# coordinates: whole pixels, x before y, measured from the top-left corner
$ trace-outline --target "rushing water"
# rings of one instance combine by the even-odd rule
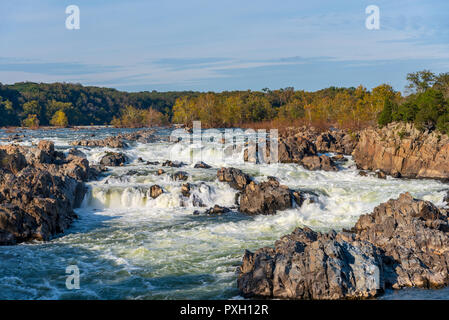
[[[442,207],[447,185],[437,181],[427,180],[378,179],[373,177],[360,177],[351,159],[336,172],[308,171],[295,164],[259,165],[240,162],[241,150],[237,150],[233,156],[224,161],[218,147],[204,146],[202,161],[214,166],[210,169],[195,169],[189,160],[192,153],[188,145],[167,143],[168,130],[159,130],[160,141],[147,144],[135,143],[123,151],[130,157],[130,164],[112,169],[109,175],[99,181],[89,183],[89,188],[81,208],[75,210],[80,217],[66,233],[48,242],[39,242],[0,247],[0,299],[238,299],[235,270],[246,248],[251,250],[271,245],[281,236],[289,233],[299,226],[306,226],[322,231],[352,227],[360,215],[371,211],[377,205],[408,190],[415,197],[431,201]],[[235,211],[221,216],[193,215],[194,210],[205,210],[194,206],[193,197],[199,198],[209,207],[215,204],[233,206],[236,191],[216,179],[216,170],[221,166],[231,164],[254,176],[258,180],[264,180],[268,176],[275,176],[290,188],[311,191],[316,201],[306,201],[302,207],[283,211],[271,216],[245,216]],[[30,145],[44,138],[53,140],[59,150],[67,151],[71,140],[83,138],[98,139],[124,131],[110,128],[87,128],[75,131],[67,129],[42,131],[26,131],[22,144]],[[449,298],[449,289],[431,291],[414,289],[386,293],[384,299]],[[197,185],[189,200],[181,198],[181,181],[173,181],[169,174],[180,170],[188,172],[188,182]],[[171,157],[189,164],[183,168],[163,168],[168,174],[156,176],[159,165],[146,165],[138,161],[139,156],[146,161],[163,161]],[[70,265],[78,265],[81,274],[80,290],[67,290],[65,268]],[[106,152],[115,150],[108,148],[77,148],[85,153],[91,163],[97,163]],[[154,184],[162,186],[165,192],[155,200],[147,195],[148,188]],[[0,130],[0,139],[10,134]],[[127,174],[132,169],[138,174]]]

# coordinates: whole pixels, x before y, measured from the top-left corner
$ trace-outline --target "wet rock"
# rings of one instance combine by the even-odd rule
[[[201,162],[196,163],[194,167],[194,168],[198,168],[207,169],[211,168],[211,166],[201,161]]]
[[[359,171],[358,175],[359,173],[359,176],[366,177],[368,176],[368,173],[365,171]]]
[[[306,169],[311,170],[315,170],[334,171],[338,171],[338,169],[333,161],[329,157],[325,155],[320,155],[322,156],[308,156],[303,158],[301,162],[301,163]]]
[[[252,180],[249,175],[248,175],[244,173],[240,170],[235,168],[229,167],[231,168],[223,168],[225,167],[221,168],[217,171],[217,176],[220,182],[227,182],[233,188],[241,191],[245,189],[245,188],[251,181]]]
[[[103,165],[91,165],[89,166],[88,177],[88,181],[92,181],[97,180],[101,177],[102,177],[104,172],[108,171],[107,167]]]
[[[128,160],[126,156],[122,153],[108,152],[106,155],[101,158],[100,163],[101,165],[108,166],[119,166],[124,165],[127,161]]]
[[[142,143],[150,143],[154,142],[158,139],[157,138],[154,133],[156,132],[152,129],[145,129],[133,132],[124,134],[120,134],[118,137],[125,140],[132,141],[136,141]]]
[[[310,141],[304,138],[300,137],[288,137],[287,139],[283,139],[279,141],[279,152],[278,150],[279,161],[283,163],[301,163],[302,159],[307,156],[313,156],[317,154],[316,146]]]
[[[53,155],[54,151],[55,152],[54,144],[52,141],[44,140],[40,140],[38,144],[38,149],[39,149],[49,154],[49,155]]]
[[[166,172],[162,169],[158,169],[157,174],[157,175],[161,175],[165,173]]]
[[[158,197],[163,193],[163,189],[158,185],[154,185],[150,187],[150,197],[154,199]]]
[[[100,147],[121,148],[126,148],[127,144],[119,137],[107,137],[107,138],[100,140],[83,140],[73,141],[69,144],[73,146],[95,147]]]
[[[346,162],[349,160],[342,154],[339,154],[334,156],[333,157],[332,155],[331,160],[335,162],[341,162],[339,163]]]
[[[146,165],[159,165],[159,162],[157,161],[148,161],[147,160]]]
[[[165,166],[177,168],[181,167],[185,165],[183,162],[167,160],[161,165],[164,166]]]
[[[190,198],[191,184],[189,183],[184,183],[186,184],[182,184],[181,188],[181,192],[183,196],[188,198],[189,196]]]
[[[74,156],[76,157],[87,158],[86,154],[83,152],[75,148],[73,148],[68,151],[68,156]]]
[[[188,179],[188,174],[186,172],[182,171],[179,171],[175,172],[172,176],[173,180],[179,180],[184,181]]]
[[[386,175],[385,173],[381,171],[377,171],[375,174],[376,177],[380,179],[386,179]]]
[[[214,205],[214,207],[210,208],[205,211],[205,214],[210,215],[222,215],[222,214],[230,212],[230,209],[228,208],[217,205]]]
[[[361,131],[359,141],[353,153],[353,158],[359,168],[365,170],[381,170],[387,174],[408,178],[424,178],[449,179],[449,137],[435,131],[431,132],[427,131],[422,132],[416,129],[412,124],[393,123],[381,129],[375,129],[371,128]]]
[[[292,207],[292,202],[293,198],[291,190],[286,186],[281,185],[276,181],[270,180],[258,184],[253,181],[248,184],[243,191],[240,197],[239,211],[248,214],[274,214],[278,210],[284,210]]]

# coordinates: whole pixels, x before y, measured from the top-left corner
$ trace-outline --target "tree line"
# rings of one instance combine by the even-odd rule
[[[332,126],[357,129],[378,124],[382,126],[394,121],[414,122],[420,129],[439,129],[445,132],[449,132],[449,73],[437,75],[427,70],[407,74],[408,83],[406,95],[394,90],[389,84],[382,84],[370,90],[362,86],[346,88],[331,87],[313,92],[297,90],[291,87],[274,90],[266,88],[259,91],[192,92],[194,91],[168,92],[147,91],[132,93],[124,92],[113,89],[85,86],[78,84],[59,83],[49,84],[24,82],[11,85],[0,85],[0,126],[21,126],[36,127],[44,125],[64,126],[73,125],[96,125],[111,124],[118,127],[141,127],[174,123],[181,123],[191,126],[193,121],[200,120],[203,127],[242,127],[275,121],[286,125],[297,123],[319,126]]]

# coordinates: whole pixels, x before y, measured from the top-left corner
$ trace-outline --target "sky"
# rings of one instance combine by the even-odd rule
[[[407,73],[427,69],[437,73],[449,71],[449,0],[317,0],[313,1],[291,0],[158,0],[16,0],[12,1],[0,0],[0,82],[6,84],[25,81],[42,82],[68,82],[115,88],[128,91],[160,91],[183,90],[211,91],[275,89],[289,87],[313,91],[331,86],[346,87],[362,85],[369,89],[387,82],[397,90],[404,91]],[[66,8],[70,5],[77,5],[80,10],[80,29],[72,30],[66,29]],[[364,11],[368,5],[377,5],[380,11],[380,28],[375,30],[366,29],[365,21],[369,15]]]

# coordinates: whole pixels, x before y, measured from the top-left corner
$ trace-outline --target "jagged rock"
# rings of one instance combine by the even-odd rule
[[[359,168],[365,170],[381,170],[386,173],[395,177],[414,178],[426,178],[449,179],[449,137],[436,132],[420,131],[415,128],[412,124],[393,123],[381,129],[375,129],[371,128],[361,131],[359,141],[353,153],[353,158]]]
[[[349,160],[342,154],[338,154],[336,155],[331,157],[331,160],[335,162],[346,162]]]
[[[385,173],[381,171],[377,171],[375,174],[376,177],[380,179],[386,179],[386,175]]]
[[[10,171],[15,174],[27,166],[27,162],[25,156],[20,152],[20,148],[15,146],[0,146],[0,167]]]
[[[349,155],[352,153],[357,144],[358,134],[353,135],[341,130],[333,130],[331,131],[323,132],[316,138],[315,142],[317,150],[321,153],[334,152]]]
[[[275,243],[275,248],[262,248],[253,253],[246,251],[244,256],[242,265],[239,269],[238,286],[242,295],[246,297],[260,297],[298,299],[331,299],[354,298],[368,298],[376,295],[383,290],[384,285],[381,279],[382,263],[379,250],[367,242],[347,242],[343,236],[333,233],[323,234],[315,232],[307,228],[297,228],[291,235],[285,236]]]
[[[102,175],[104,171],[105,172],[109,170],[103,165],[90,165],[89,167],[88,176],[88,180],[90,181],[99,179]]]
[[[245,189],[245,187],[249,184],[251,180],[250,176],[244,173],[240,170],[235,168],[223,168],[225,167],[221,168],[217,171],[217,176],[220,182],[227,182],[233,188],[241,191]]]
[[[163,193],[163,189],[158,185],[154,185],[150,187],[150,194],[151,198],[155,199]]]
[[[100,163],[101,165],[108,166],[119,166],[124,165],[127,161],[127,157],[122,153],[108,152],[106,155],[101,158]]]
[[[269,180],[258,184],[252,181],[248,184],[243,191],[240,197],[240,202],[239,211],[249,214],[274,214],[278,210],[284,210],[292,207],[292,202],[293,198],[291,190],[286,186],[280,185],[276,180]]]
[[[313,231],[307,228],[298,228],[291,234],[283,237],[275,243],[275,248],[262,248],[252,253],[246,250],[243,260],[242,266],[238,268],[238,288],[244,297],[260,297],[302,299],[342,299],[369,298],[381,294],[385,288],[419,287],[432,288],[446,286],[449,282],[449,225],[446,211],[440,210],[428,201],[416,200],[409,193],[401,194],[399,199],[391,200],[376,207],[372,213],[361,216],[350,232],[344,231],[337,233],[333,231],[324,234]]]
[[[210,208],[205,211],[205,214],[210,215],[221,215],[230,211],[230,209],[228,208],[217,205],[214,205],[214,207]]]
[[[189,196],[190,198],[191,184],[189,183],[184,183],[186,184],[182,184],[181,188],[181,192],[183,196],[188,198]]]
[[[186,172],[182,171],[179,171],[175,172],[172,176],[172,178],[175,180],[179,180],[184,181],[188,179],[188,174]]]
[[[311,170],[318,170],[333,171],[337,171],[338,169],[332,159],[325,155],[320,155],[322,156],[310,156],[304,157],[301,161],[301,163],[306,169]]]
[[[181,167],[185,165],[183,162],[167,160],[161,165],[164,166],[165,166],[177,168]]]
[[[0,154],[4,160],[4,155],[10,155],[10,162],[0,168],[0,245],[13,244],[35,239],[40,240],[48,240],[55,234],[63,232],[77,216],[72,210],[81,204],[86,190],[83,182],[88,179],[89,163],[85,158],[73,157],[64,158],[63,154],[54,150],[54,144],[48,141],[44,141],[39,143],[37,148],[33,147],[1,146]],[[41,153],[51,156],[50,163],[42,162]]]
[[[449,229],[447,213],[440,210],[429,201],[416,200],[408,193],[400,195],[399,199],[391,200],[376,207],[371,214],[361,216],[352,230],[356,233],[356,239],[368,241],[384,251],[387,274],[385,282],[394,288],[409,287],[416,287],[433,288],[445,286],[449,283],[449,267],[447,263],[449,259]]]
[[[194,167],[195,168],[200,168],[207,169],[211,168],[211,166],[201,161],[201,162],[196,163]]]
[[[75,146],[96,147],[101,147],[120,148],[124,148],[128,147],[126,143],[122,141],[122,138],[118,137],[107,137],[107,138],[100,140],[84,140],[72,141],[69,145]]]
[[[278,149],[279,162],[284,163],[290,163],[294,162],[297,163],[301,163],[302,159],[307,156],[313,156],[317,154],[316,146],[310,141],[304,138],[295,136],[293,137],[289,137],[286,139],[280,139]]]
[[[166,172],[162,169],[158,169],[157,174],[157,175],[161,175],[165,173]]]
[[[148,161],[147,160],[146,165],[159,165],[159,162],[157,161]]]
[[[150,143],[156,141],[157,137],[153,134],[156,132],[152,129],[148,130],[149,129],[143,129],[145,130],[140,130],[135,132],[123,134],[120,134],[118,137],[125,140],[132,141],[136,141],[142,143]]]
[[[75,148],[73,148],[68,151],[68,156],[74,156],[83,158],[87,158],[86,154],[79,150]]]

